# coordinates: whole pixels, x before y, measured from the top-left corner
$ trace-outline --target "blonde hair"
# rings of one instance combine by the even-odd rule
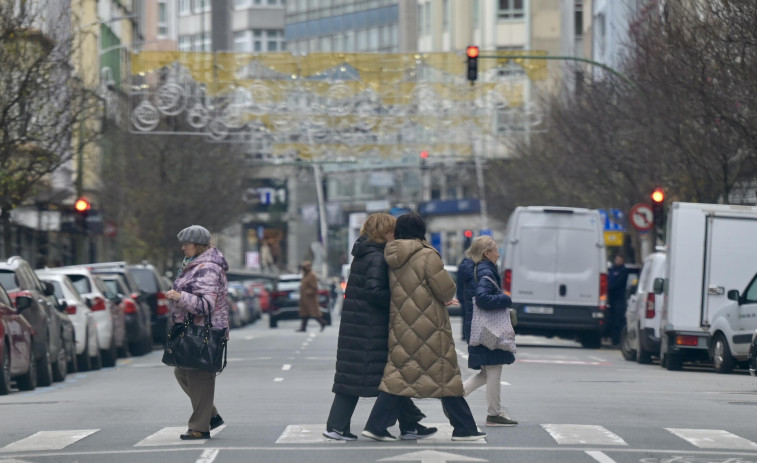
[[[386,240],[385,235],[390,232],[393,232],[396,224],[396,218],[390,214],[384,213],[374,213],[368,217],[361,227],[360,234],[366,236],[370,241],[381,244],[385,244]]]
[[[496,249],[497,246],[495,241],[489,235],[483,235],[474,239],[470,247],[466,253],[467,256],[477,264],[487,258],[483,255],[489,250]]]

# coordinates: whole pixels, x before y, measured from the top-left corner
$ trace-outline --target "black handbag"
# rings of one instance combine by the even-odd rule
[[[187,312],[183,323],[176,323],[171,327],[164,350],[162,361],[166,365],[189,369],[219,373],[224,369],[227,363],[227,342],[225,329],[213,328],[210,318],[210,310],[209,303],[201,297],[204,319],[204,325],[195,325]]]

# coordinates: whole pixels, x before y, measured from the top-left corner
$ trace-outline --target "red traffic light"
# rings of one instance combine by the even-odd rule
[[[88,211],[91,207],[91,205],[89,201],[84,197],[79,197],[81,198],[78,198],[74,205],[74,209],[79,212],[83,212]]]
[[[463,232],[465,238],[472,238],[473,236],[473,231],[471,230],[465,230],[464,233]]]
[[[479,48],[476,46],[468,46],[466,50],[466,55],[470,58],[477,58],[479,55]]]
[[[429,156],[429,152],[426,150],[424,150],[420,152],[420,157],[423,159],[427,159]]]
[[[651,193],[651,198],[654,203],[661,203],[664,201],[665,197],[663,188],[659,187],[658,187]]]

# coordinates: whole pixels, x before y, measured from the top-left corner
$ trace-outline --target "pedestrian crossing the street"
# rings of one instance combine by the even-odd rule
[[[557,446],[600,446],[604,448],[628,448],[629,444],[621,436],[602,426],[596,425],[562,424],[541,424],[537,426],[547,434]],[[5,461],[2,456],[13,453],[51,451],[73,448],[79,442],[106,431],[99,429],[76,429],[74,430],[52,430],[40,431],[12,442],[7,442],[0,450],[0,461]],[[684,447],[692,450],[757,451],[757,443],[725,430],[715,429],[661,428],[669,438],[684,442]],[[325,428],[323,424],[295,424],[287,426],[273,443],[275,445],[321,444],[328,445],[345,445],[351,442],[334,440],[323,437],[322,433]],[[203,445],[211,440],[182,441],[177,436],[185,431],[186,427],[164,427],[131,444],[134,447],[152,447],[186,445]],[[439,445],[443,444],[466,445],[487,445],[486,440],[467,442],[451,442],[452,428],[448,423],[428,423],[440,429],[435,435],[419,441],[402,441],[407,444]],[[211,439],[217,436],[222,437],[227,425],[223,425],[211,432]],[[360,437],[359,442],[373,442],[366,438]]]

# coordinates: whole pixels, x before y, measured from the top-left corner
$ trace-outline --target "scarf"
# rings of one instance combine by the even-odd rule
[[[181,275],[186,266],[193,260],[197,257],[195,256],[191,257],[185,257],[182,262],[179,268],[177,273],[177,277]]]

